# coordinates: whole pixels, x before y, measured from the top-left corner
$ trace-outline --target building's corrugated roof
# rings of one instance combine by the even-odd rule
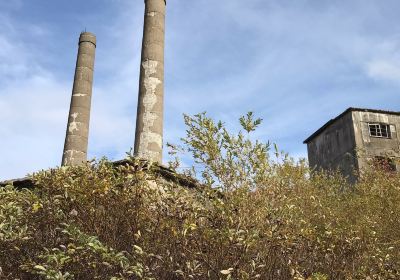
[[[349,112],[358,111],[365,112],[378,113],[385,114],[400,115],[400,112],[393,111],[389,111],[373,109],[357,108],[351,107],[347,109],[342,113],[333,119],[330,120],[321,127],[305,140],[304,139],[303,143],[306,144],[321,133],[329,126]]]

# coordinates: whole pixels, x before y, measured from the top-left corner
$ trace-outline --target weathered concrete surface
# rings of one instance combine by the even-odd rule
[[[397,131],[400,127],[400,115],[372,112],[354,111],[352,114],[355,133],[355,140],[358,153],[358,165],[361,170],[367,166],[371,160],[372,160],[376,157],[381,157],[395,159],[397,172],[400,170],[400,162],[398,161],[400,158],[400,136]],[[368,123],[378,123],[390,125],[391,138],[379,138],[370,136]]]
[[[354,138],[354,132],[352,120],[352,113],[348,112],[340,118],[328,126],[317,136],[307,143],[309,164],[311,168],[319,170],[339,170],[344,176],[348,177],[351,182],[355,181],[354,171],[357,170],[357,162],[355,150],[356,146]]]
[[[163,127],[164,77],[164,51],[165,29],[165,16],[166,4],[165,0],[145,0],[145,10],[140,73],[139,91],[137,113],[134,152],[136,156],[144,159],[162,163]]]
[[[147,173],[153,173],[159,178],[163,181],[167,183],[174,183],[183,187],[191,189],[196,189],[200,190],[204,188],[204,185],[203,185],[195,179],[182,174],[177,173],[174,171],[164,166],[157,164],[152,164],[144,159],[132,160],[125,159],[117,161],[110,163],[116,168],[123,166],[132,166],[131,172],[143,171]],[[18,189],[29,188],[35,188],[35,183],[32,177],[24,177],[26,178],[7,180],[0,183],[0,188],[8,185],[12,185]],[[154,176],[149,176],[149,181],[154,180]]]
[[[90,114],[92,91],[94,66],[96,43],[96,38],[94,34],[88,32],[84,32],[80,34],[79,45],[71,100],[63,154],[62,161],[62,165],[79,165],[87,160],[87,152]]]
[[[389,158],[396,162],[396,170],[400,171],[400,134],[397,132],[400,127],[400,112],[390,112],[377,110],[353,108],[349,108],[343,113],[326,124],[306,140],[308,151],[309,164],[311,168],[329,170],[338,170],[352,182],[356,181],[355,171],[360,173],[366,167],[377,157]],[[370,135],[369,125],[374,123],[385,124],[389,125],[391,134],[389,138],[375,137]]]

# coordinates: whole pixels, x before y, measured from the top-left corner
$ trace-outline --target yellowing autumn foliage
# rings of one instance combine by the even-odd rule
[[[124,165],[117,166],[106,160],[88,163],[84,166],[52,169],[34,174],[35,189],[18,190],[11,186],[0,189],[0,279],[307,279],[311,280],[342,279],[400,279],[400,175],[376,170],[367,170],[356,185],[350,185],[338,174],[315,173],[311,176],[305,161],[294,161],[268,144],[250,140],[252,132],[262,120],[253,120],[252,113],[241,118],[242,132],[231,135],[220,121],[216,123],[204,114],[194,116],[185,116],[187,133],[182,146],[175,149],[192,154],[195,167],[189,173],[203,182],[194,190],[163,179],[152,166],[147,170],[137,169],[137,161],[133,158]],[[180,170],[176,160],[172,166]]]

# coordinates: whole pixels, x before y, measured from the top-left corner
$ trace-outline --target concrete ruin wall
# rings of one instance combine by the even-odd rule
[[[400,127],[400,115],[380,113],[375,112],[353,111],[352,113],[353,121],[353,125],[355,132],[355,138],[358,155],[358,164],[361,170],[362,169],[367,166],[369,161],[370,161],[375,157],[393,158],[396,163],[396,170],[400,171],[400,164],[398,160],[400,157],[400,134],[397,132]],[[381,123],[390,125],[391,138],[382,138],[370,136],[368,123]]]
[[[400,127],[400,113],[374,110],[358,109],[350,108],[344,113],[328,123],[306,140],[308,151],[309,164],[312,169],[321,170],[339,170],[351,182],[355,182],[356,178],[355,172],[360,172],[373,163],[377,158],[388,159],[392,162],[397,171],[400,171],[400,134],[397,132]],[[370,131],[369,124],[385,124],[390,126],[390,134],[388,138],[382,137],[371,136]]]
[[[355,181],[354,170],[357,170],[357,161],[355,151],[356,146],[355,139],[354,130],[352,122],[352,112],[349,112],[334,122],[307,143],[309,164],[311,168],[318,170],[340,170],[344,176],[348,176],[350,181]]]

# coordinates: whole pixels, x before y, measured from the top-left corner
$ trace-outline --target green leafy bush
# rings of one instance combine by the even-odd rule
[[[11,186],[0,189],[0,279],[307,279],[311,280],[342,279],[400,279],[400,179],[398,174],[368,170],[356,185],[349,185],[339,174],[310,173],[304,161],[294,161],[270,144],[251,140],[251,133],[262,121],[249,114],[239,120],[244,130],[235,135],[228,132],[223,123],[213,121],[203,113],[192,117],[186,115],[187,135],[180,150],[192,154],[196,167],[189,173],[200,178],[203,184],[194,190],[162,178],[155,164],[147,168],[134,158],[130,158],[130,163],[117,167],[104,159],[78,167],[65,167],[43,171],[33,175],[36,186],[31,190],[17,190]]]

